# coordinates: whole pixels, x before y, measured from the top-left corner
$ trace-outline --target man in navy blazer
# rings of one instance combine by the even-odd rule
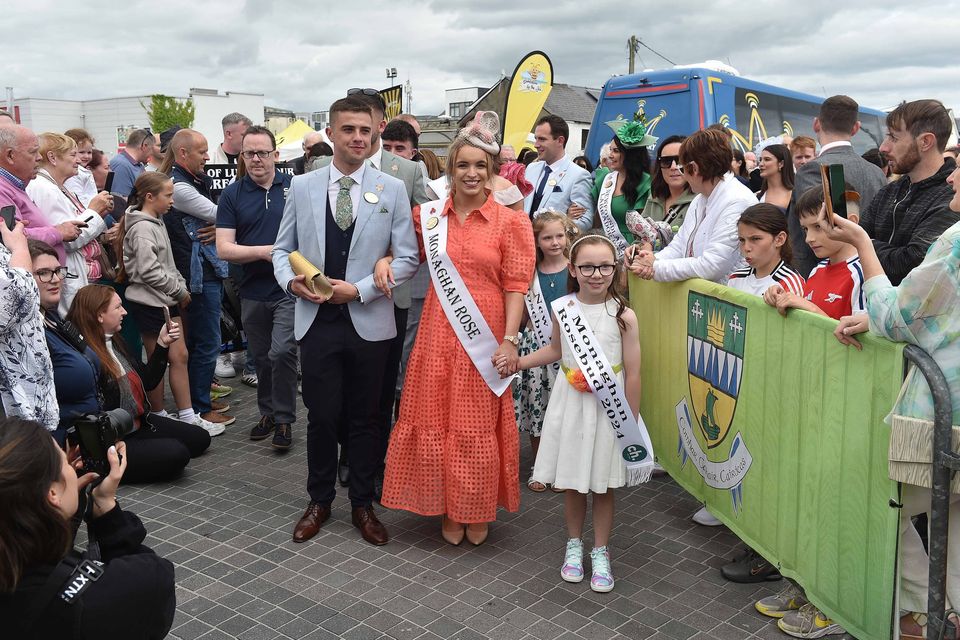
[[[547,115],[537,121],[534,133],[538,159],[527,167],[525,177],[535,189],[525,198],[524,209],[532,217],[536,212],[549,207],[563,213],[568,213],[582,231],[592,228],[594,213],[594,206],[591,190],[592,185],[589,172],[572,162],[565,154],[565,147],[569,134],[569,127],[563,119],[554,115]],[[576,205],[571,211],[571,205]]]
[[[334,156],[331,165],[292,179],[272,257],[276,279],[284,290],[298,298],[295,308],[295,338],[300,342],[303,379],[303,397],[308,413],[307,441],[309,506],[294,528],[293,542],[303,542],[313,537],[330,514],[337,471],[337,426],[343,404],[349,403],[350,498],[353,524],[370,544],[383,545],[389,536],[372,509],[380,443],[378,405],[391,340],[396,336],[393,303],[374,286],[373,271],[376,261],[391,252],[394,257],[392,267],[398,284],[412,277],[418,265],[418,250],[408,197],[403,182],[367,164],[375,123],[369,104],[355,97],[347,97],[332,104],[327,137],[333,142]],[[297,250],[311,263],[322,270],[334,288],[328,298],[309,289],[303,275],[293,274],[288,255]]]

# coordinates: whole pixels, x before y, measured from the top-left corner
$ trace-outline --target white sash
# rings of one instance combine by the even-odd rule
[[[604,179],[602,187],[599,194],[597,207],[605,235],[613,242],[617,250],[617,259],[621,260],[628,245],[626,240],[620,231],[619,227],[612,213],[612,201],[617,182],[618,172],[612,170]]]
[[[650,479],[654,466],[654,453],[651,441],[642,417],[633,415],[626,398],[622,385],[617,381],[616,374],[599,345],[599,341],[582,315],[582,308],[574,293],[553,301],[552,307],[560,323],[560,330],[577,359],[577,365],[590,385],[590,390],[604,409],[615,434],[627,472],[627,485],[632,486],[646,482]]]
[[[435,293],[451,327],[481,376],[495,394],[500,397],[509,388],[514,376],[502,379],[491,359],[499,345],[452,261],[446,253],[448,217],[440,214],[445,201],[436,200],[420,206],[420,220],[428,267]]]
[[[532,325],[534,336],[540,349],[552,343],[553,324],[551,311],[545,301],[539,279],[539,274],[536,274],[528,292],[524,297],[525,306]],[[555,375],[560,369],[559,361],[549,365]]]
[[[525,306],[532,325],[533,331],[539,347],[545,347],[551,343],[553,327],[552,316],[543,296],[538,274],[536,274],[527,293],[524,297]]]

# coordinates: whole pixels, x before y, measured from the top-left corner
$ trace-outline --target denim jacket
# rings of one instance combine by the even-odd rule
[[[226,278],[228,274],[228,264],[217,256],[215,244],[204,244],[200,242],[198,231],[210,224],[193,216],[183,213],[181,220],[184,228],[191,242],[191,250],[188,288],[191,293],[201,293],[203,288],[203,259],[209,263],[219,278]],[[204,196],[209,197],[209,187],[206,176],[198,177],[194,176],[175,164],[171,173],[174,183],[185,183],[193,187]]]

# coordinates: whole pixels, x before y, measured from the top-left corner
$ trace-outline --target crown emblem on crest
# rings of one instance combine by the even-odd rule
[[[723,348],[725,332],[724,318],[721,312],[717,311],[711,311],[708,316],[707,335],[709,341],[718,347]]]

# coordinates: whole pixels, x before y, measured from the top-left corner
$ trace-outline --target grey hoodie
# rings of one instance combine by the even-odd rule
[[[131,208],[125,214],[125,233],[123,243],[123,261],[128,279],[128,285],[125,294],[128,299],[141,304],[154,307],[170,306],[174,305],[187,296],[188,292],[184,278],[176,268],[166,227],[161,219]]]

